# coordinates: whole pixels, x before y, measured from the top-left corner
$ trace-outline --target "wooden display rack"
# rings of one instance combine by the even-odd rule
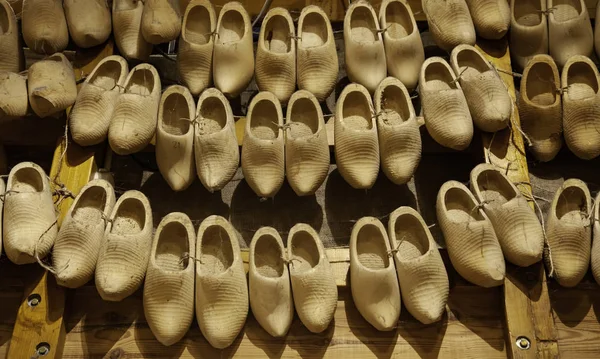
[[[250,312],[244,331],[229,349],[220,350],[213,349],[202,336],[195,321],[183,341],[165,348],[153,336],[144,318],[141,291],[119,303],[102,302],[92,282],[76,290],[65,290],[59,287],[51,276],[37,265],[15,266],[3,257],[0,266],[0,356],[12,359],[44,357],[51,358],[138,358],[142,357],[165,358],[187,357],[204,358],[223,357],[264,358],[296,357],[311,358],[331,357],[364,358],[368,357],[435,358],[598,358],[600,351],[600,288],[589,278],[575,288],[567,289],[552,283],[549,288],[543,266],[539,263],[528,268],[519,268],[507,263],[507,278],[503,287],[487,289],[469,284],[455,272],[442,250],[450,278],[450,295],[446,314],[439,323],[424,325],[418,323],[404,308],[396,331],[379,333],[363,319],[354,306],[348,284],[349,252],[347,247],[327,248],[328,258],[333,265],[339,292],[338,307],[332,324],[323,334],[311,334],[296,317],[288,335],[280,339],[270,337],[258,324]],[[514,182],[526,183],[519,188],[530,197],[532,189],[523,140],[517,129],[519,118],[515,110],[511,128],[494,134],[481,134],[481,141],[474,141],[469,154],[424,151],[422,167],[435,167],[451,158],[458,160],[438,171],[451,168],[455,163],[487,161],[503,168]],[[105,147],[82,148],[70,142],[63,157],[64,142],[60,139],[54,153],[50,178],[60,171],[59,181],[75,194],[110,158],[104,159]],[[274,0],[272,5],[300,11],[306,4],[317,3],[337,22],[343,19],[344,6],[340,0]],[[75,75],[80,78],[88,74],[99,60],[113,52],[112,42],[99,49],[74,54]],[[508,46],[504,40],[477,44],[497,68],[508,73],[512,72]],[[424,181],[440,182],[423,174],[418,176],[416,205],[422,210],[433,211],[422,204],[434,204],[438,189],[424,186]],[[131,176],[132,166],[127,158],[112,158],[116,183],[124,172]],[[239,202],[218,211],[229,214],[264,205],[240,206]],[[512,76],[502,72],[502,77],[514,99],[515,85]],[[252,15],[260,10],[261,2],[246,0],[244,4]],[[69,197],[59,204],[60,217],[64,216],[72,201]],[[371,195],[355,191],[348,197],[336,199],[349,201]],[[215,203],[213,196],[205,193],[200,196],[208,208]],[[389,196],[391,201],[404,196],[388,192],[377,195],[384,200]],[[340,217],[339,224],[351,228],[353,218]],[[420,11],[420,0],[409,0],[414,12]],[[460,165],[463,179],[472,165]],[[327,188],[327,201],[336,201]],[[590,0],[591,14],[595,14],[595,2]],[[388,187],[395,191],[408,191],[403,187]],[[556,166],[558,171],[568,167],[561,163]],[[397,206],[392,203],[383,205],[385,209]],[[245,185],[236,175],[238,186]]]

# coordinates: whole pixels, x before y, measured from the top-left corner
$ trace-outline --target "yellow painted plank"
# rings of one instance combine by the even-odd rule
[[[38,349],[43,346],[48,348],[44,358],[61,358],[65,337],[65,329],[63,317],[65,300],[63,288],[57,285],[53,276],[41,268],[34,268],[34,276],[25,288],[24,297],[20,306],[14,328],[7,358],[16,359],[28,359],[42,353]],[[54,155],[50,176],[54,189],[59,188],[58,184],[63,184],[65,189],[76,195],[87,182],[96,169],[93,152],[89,149],[82,148],[70,142],[65,152],[65,144],[63,140],[59,139]],[[74,67],[76,79],[87,76],[101,59],[113,53],[113,45],[110,41],[102,47],[78,53],[74,60]],[[58,206],[58,226],[72,204],[73,198],[64,198]],[[38,306],[30,306],[28,298],[37,297],[39,301]]]

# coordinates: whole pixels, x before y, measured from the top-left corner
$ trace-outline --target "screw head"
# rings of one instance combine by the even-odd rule
[[[516,343],[517,347],[523,350],[527,350],[530,349],[531,345],[531,343],[529,339],[526,337],[522,336],[517,338]]]
[[[38,294],[32,294],[27,298],[27,302],[30,307],[35,307],[39,305],[41,301],[41,296]]]
[[[46,356],[50,351],[50,346],[48,343],[42,342],[43,343],[39,343],[36,347],[36,354],[39,356]]]

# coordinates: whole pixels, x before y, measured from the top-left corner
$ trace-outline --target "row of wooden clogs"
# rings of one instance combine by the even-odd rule
[[[69,42],[69,36],[78,47],[89,48],[104,43],[109,37],[114,28],[115,38],[127,38],[131,36],[132,14],[139,14],[137,21],[138,30],[143,36],[143,41],[153,44],[163,43],[178,38],[181,27],[181,13],[179,1],[167,0],[147,0],[142,2],[135,0],[113,0],[112,17],[109,2],[102,0],[81,1],[73,0],[44,0],[26,1],[0,0],[7,12],[9,6],[16,25],[15,11],[20,16],[22,23],[22,29],[23,37],[27,46],[34,51],[41,54],[50,54],[64,50]],[[13,11],[12,6],[18,6]]]
[[[571,57],[576,55],[591,56],[596,46],[596,53],[600,50],[600,36],[599,31],[600,27],[596,27],[596,34],[594,34],[587,7],[586,1],[580,0],[559,1],[555,0],[511,0],[511,21],[510,48],[513,62],[516,68],[523,69],[534,56],[540,54],[550,54],[559,67],[563,67]],[[597,14],[600,8],[597,7]]]
[[[564,66],[570,57],[576,55],[591,56],[595,46],[597,53],[600,47],[598,27],[594,33],[585,0],[558,1],[554,0],[510,0],[510,9],[506,0],[423,0],[423,9],[429,25],[429,29],[437,45],[448,52],[460,44],[475,44],[476,34],[487,39],[501,39],[510,28],[510,46],[512,58],[517,68],[524,69],[531,58],[537,54],[550,54],[560,67]],[[595,9],[600,14],[600,6]]]
[[[561,75],[559,69],[553,59],[547,55],[536,55],[527,64],[521,82],[519,101],[519,111],[522,128],[531,144],[530,151],[537,160],[545,162],[552,160],[559,152],[563,144],[563,135],[568,149],[579,158],[587,160],[600,156],[600,132],[596,129],[600,128],[600,75],[596,66],[590,58],[579,55],[572,56],[564,65]]]
[[[255,65],[251,19],[240,2],[229,2],[220,10],[218,20],[213,6],[209,0],[194,0],[189,3],[183,16],[177,59],[178,71],[181,79],[195,97],[213,85],[229,97],[235,97],[248,86],[254,74],[259,90],[273,92],[281,102],[287,102],[296,87],[310,91],[321,101],[328,97],[335,85],[338,73],[338,59],[331,25],[327,16],[319,6],[306,6],[298,19],[298,31],[296,36],[295,24],[288,11],[283,8],[274,8],[268,12],[262,24],[257,48]],[[141,33],[135,33],[136,16],[142,17],[141,11],[127,10],[131,13],[129,17],[123,17],[120,27],[127,28],[130,33],[120,35],[115,31],[117,45],[125,58],[146,61],[152,50],[151,44],[144,42]],[[124,10],[116,9],[123,15]]]
[[[480,164],[472,170],[470,178],[470,190],[460,182],[450,181],[444,184],[438,193],[436,208],[438,221],[444,236],[452,265],[462,277],[476,285],[490,287],[502,285],[505,274],[505,259],[518,266],[527,267],[541,260],[543,254],[550,276],[555,278],[560,285],[567,287],[577,286],[591,267],[594,278],[600,285],[600,228],[598,204],[600,193],[592,205],[591,195],[585,183],[577,179],[568,179],[556,192],[550,206],[544,231],[528,201],[508,178],[491,164]],[[548,252],[543,253],[545,244]]]
[[[144,284],[144,309],[149,326],[159,341],[165,345],[174,344],[184,336],[193,321],[195,303],[197,320],[204,335],[213,347],[222,348],[231,345],[245,323],[248,310],[248,289],[236,232],[226,218],[211,215],[200,224],[197,237],[191,220],[184,213],[172,213],[164,217],[158,226],[153,238],[153,218],[150,204],[145,195],[137,191],[127,191],[116,201],[113,187],[105,180],[93,180],[80,190],[58,231],[55,211],[45,172],[33,163],[21,163],[11,171],[4,203],[4,239],[5,251],[10,260],[18,264],[42,261],[52,249],[53,272],[59,284],[69,288],[77,288],[94,279],[100,296],[107,301],[120,301],[132,294]],[[319,333],[328,327],[337,306],[337,290],[333,274],[322,244],[316,232],[309,225],[297,224],[289,232],[287,252],[278,233],[273,228],[263,228],[256,232],[250,247],[250,305],[259,323],[273,336],[284,336],[290,327],[295,306],[302,321],[309,330]]]

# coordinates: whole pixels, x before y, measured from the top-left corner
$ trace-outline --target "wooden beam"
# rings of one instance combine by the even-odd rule
[[[65,339],[65,329],[63,317],[65,302],[65,290],[57,284],[54,277],[40,267],[33,270],[34,276],[25,288],[23,299],[19,309],[12,336],[7,358],[24,359],[41,356],[51,359],[56,358],[61,358]],[[87,182],[96,170],[93,150],[88,148],[84,149],[71,142],[65,150],[65,143],[61,137],[58,141],[54,154],[50,177],[55,185],[54,178],[58,184],[64,184],[65,188],[76,195]],[[78,80],[88,75],[101,59],[113,53],[113,45],[111,41],[103,46],[78,53],[74,60],[75,75]],[[58,225],[60,225],[74,199],[66,197],[60,202],[57,208],[58,212]]]
[[[559,354],[558,350],[557,335],[548,292],[545,271],[541,262],[527,268],[521,268],[507,263],[507,276],[504,286],[504,297],[508,352],[512,358],[558,358]],[[506,85],[514,103],[514,110],[510,128],[493,134],[483,133],[484,154],[486,161],[495,165],[506,171],[509,178],[516,183],[520,183],[519,187],[523,194],[531,199],[531,186],[526,184],[530,182],[523,138],[519,131],[520,121],[516,104],[516,95],[513,78],[510,74],[512,70],[509,50],[505,40],[499,40],[504,42],[504,46],[500,46],[496,43],[480,41],[477,46],[485,53],[487,58],[501,71],[500,75]],[[506,50],[498,52],[498,47]]]

